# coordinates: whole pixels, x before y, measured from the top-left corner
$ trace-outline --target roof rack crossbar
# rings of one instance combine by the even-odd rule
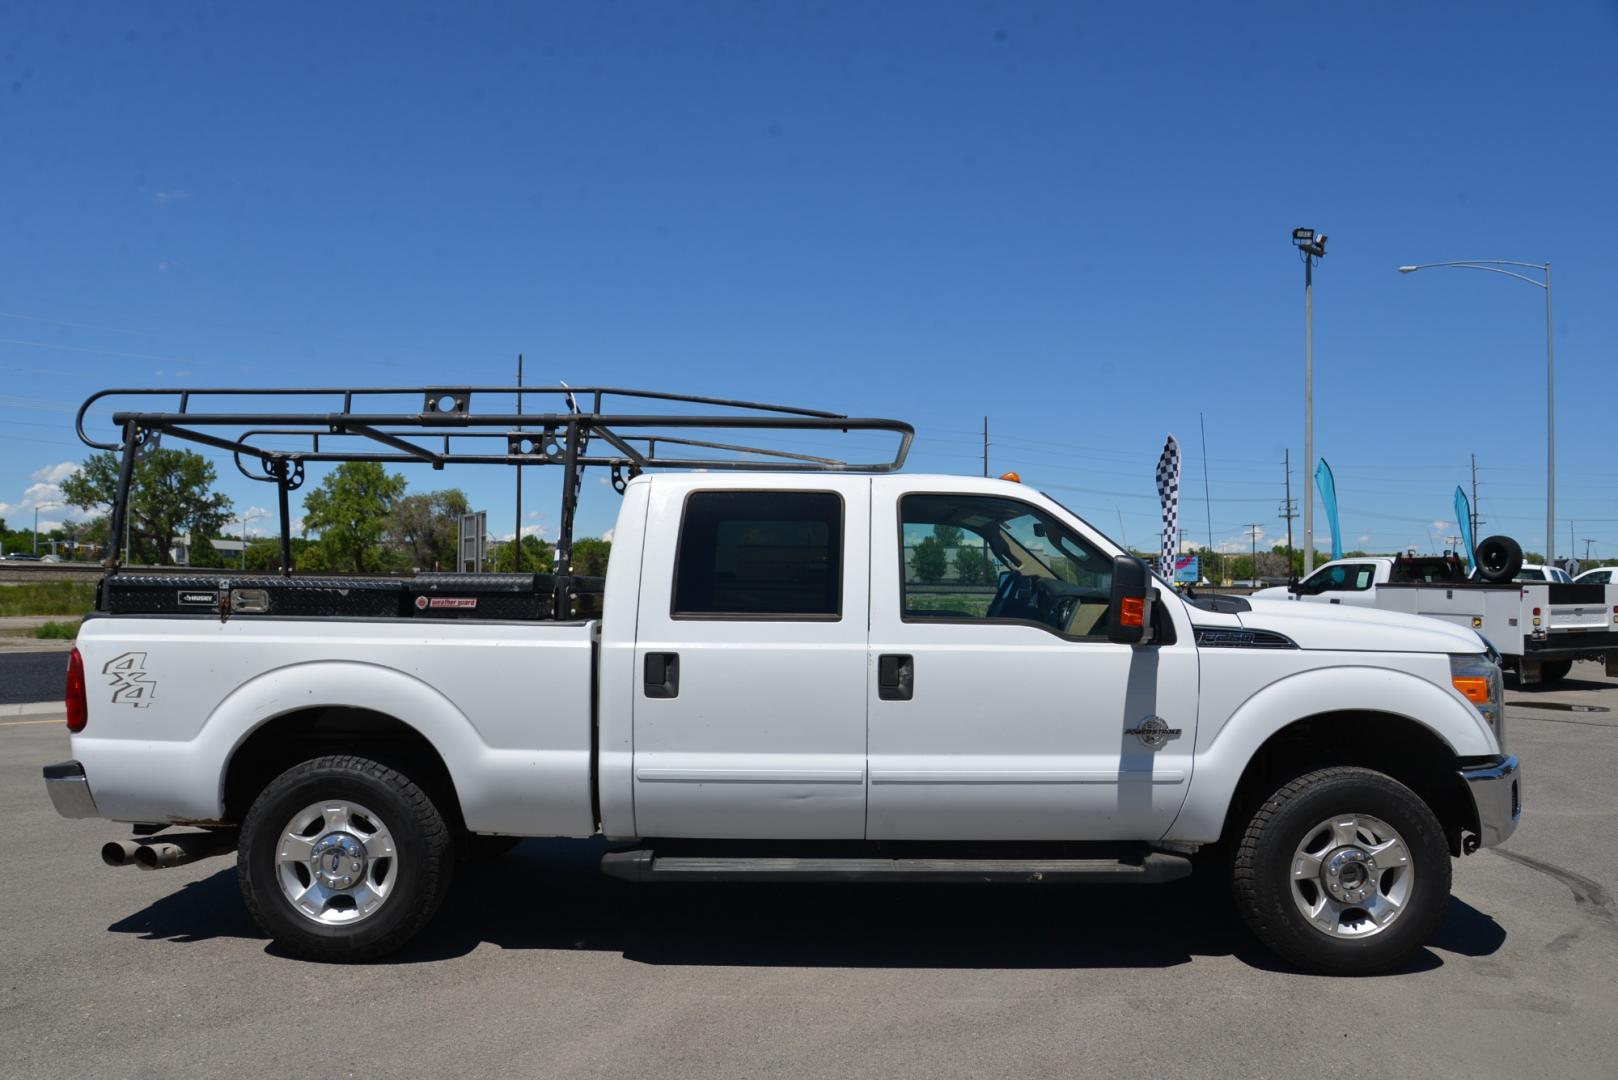
[[[893,472],[903,466],[914,438],[913,426],[898,420],[854,417],[826,411],[696,395],[602,387],[476,386],[331,388],[136,388],[103,390],[89,397],[78,410],[75,429],[86,446],[123,455],[112,524],[125,523],[133,457],[153,447],[162,436],[228,451],[244,477],[278,484],[280,505],[303,481],[305,464],[326,462],[425,463],[439,470],[448,464],[561,465],[571,474],[563,484],[562,528],[558,543],[558,610],[564,610],[573,522],[583,470],[592,467],[611,467],[615,489],[622,490],[622,471],[632,476],[649,468],[727,471]],[[708,431],[790,434],[877,432],[898,437],[890,456],[863,463],[791,449],[701,438]],[[97,440],[86,431],[86,416],[99,402],[133,398],[124,404],[178,401],[178,411],[114,408],[110,415],[117,437]],[[509,396],[518,403],[523,398],[548,395],[568,410],[542,413],[476,410],[478,398]],[[266,399],[303,398],[328,407],[282,411],[264,408]],[[308,439],[308,449],[268,447],[255,439]],[[215,404],[243,403],[243,411],[192,411],[199,399]],[[683,404],[690,412],[635,412],[634,405]],[[504,440],[503,453],[456,444],[465,440]],[[282,511],[282,564],[290,562],[289,515]],[[397,404],[376,400],[389,397],[413,399],[421,411],[397,411]],[[425,436],[442,436],[442,451],[431,450],[415,441]],[[333,436],[365,440],[359,445],[332,444]],[[243,457],[256,459],[264,475],[249,471]],[[115,547],[107,566],[115,571],[120,563]],[[388,410],[368,411],[363,406],[374,403]]]

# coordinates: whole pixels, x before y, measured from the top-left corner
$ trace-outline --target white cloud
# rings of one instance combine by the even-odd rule
[[[1237,537],[1221,541],[1213,548],[1216,552],[1224,554],[1252,554],[1254,542],[1252,530],[1245,530]],[[1260,526],[1257,530],[1257,547],[1260,552],[1266,552],[1274,545],[1266,529]]]
[[[191,196],[189,192],[176,188],[154,192],[153,198],[154,204],[160,206],[170,205],[188,200]]]
[[[239,538],[241,534],[243,515],[248,518],[246,531],[249,538],[271,535],[279,536],[279,527],[277,515],[266,507],[250,506],[243,512],[233,516],[227,524],[225,531],[226,536],[234,535]]]
[[[160,260],[157,264],[157,269],[159,273],[165,273],[172,269],[178,268],[180,264],[175,260]]]
[[[82,468],[79,464],[72,462],[63,462],[57,464],[43,467],[30,475],[30,479],[50,484],[58,484],[69,476],[76,474]]]
[[[613,541],[615,530],[616,529],[610,528],[602,532],[601,539],[609,543]]]
[[[530,536],[540,539],[545,539],[545,524],[523,525],[522,534],[526,537]],[[514,533],[508,532],[490,534],[495,541],[501,543],[509,543],[513,538]]]
[[[1364,545],[1372,541],[1373,535],[1369,533],[1359,535],[1356,542],[1360,545]]]
[[[1445,520],[1434,520],[1431,524],[1432,528],[1436,530],[1442,530],[1451,527],[1451,523]]]
[[[0,502],[0,516],[20,517],[25,514],[31,515],[35,510],[56,509],[63,508],[65,504],[61,489],[57,483],[41,481],[27,487],[17,503]],[[50,470],[40,470],[35,477]]]

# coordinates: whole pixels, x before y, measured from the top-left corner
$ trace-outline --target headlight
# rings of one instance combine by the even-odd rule
[[[1451,655],[1452,684],[1483,716],[1493,731],[1504,752],[1505,746],[1503,687],[1503,671],[1491,648],[1490,654]]]

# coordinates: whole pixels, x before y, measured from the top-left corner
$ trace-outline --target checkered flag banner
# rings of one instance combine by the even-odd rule
[[[1162,506],[1163,524],[1160,565],[1162,577],[1173,580],[1179,536],[1179,501],[1181,462],[1180,448],[1173,435],[1169,433],[1156,469],[1157,488]]]

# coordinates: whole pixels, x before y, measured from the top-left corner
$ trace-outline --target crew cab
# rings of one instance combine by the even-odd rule
[[[1560,569],[1521,563],[1520,550],[1511,543],[1517,554],[1500,564],[1500,573],[1486,577],[1478,568],[1470,570],[1455,556],[1362,556],[1327,562],[1298,584],[1268,588],[1252,594],[1257,599],[1288,599],[1417,614],[1475,629],[1501,653],[1507,668],[1515,671],[1524,686],[1566,678],[1576,660],[1604,661],[1609,674],[1618,675],[1618,587],[1600,582],[1571,582]],[[1503,542],[1506,538],[1491,538],[1483,543]]]
[[[1342,974],[1397,967],[1432,936],[1449,900],[1452,859],[1511,837],[1522,810],[1521,767],[1508,751],[1499,660],[1472,629],[1411,615],[1229,597],[1189,600],[1052,497],[1015,481],[857,469],[818,458],[810,470],[651,472],[625,478],[605,581],[571,575],[564,542],[554,573],[365,579],[219,575],[175,578],[112,566],[70,659],[67,694],[72,759],[46,768],[45,786],[61,814],[132,823],[135,835],[102,848],[108,863],[158,869],[234,850],[243,900],[261,927],[290,953],[326,960],[367,960],[397,949],[435,916],[460,856],[490,854],[524,836],[598,838],[604,872],[633,881],[785,881],[1148,884],[1199,874],[1228,890],[1256,937],[1297,966]],[[631,419],[577,408],[525,422],[551,430],[508,456],[558,461],[576,476],[603,440],[607,463],[657,464],[620,434]],[[192,434],[221,416],[188,414],[116,412],[126,457],[121,505],[140,431]],[[319,421],[413,457],[401,413],[361,419],[348,402]],[[460,424],[464,403],[424,409],[420,426]],[[285,528],[289,461],[264,466],[282,489]],[[876,424],[828,414],[819,431]],[[289,423],[260,408],[243,425]],[[329,431],[309,455],[330,454]]]

